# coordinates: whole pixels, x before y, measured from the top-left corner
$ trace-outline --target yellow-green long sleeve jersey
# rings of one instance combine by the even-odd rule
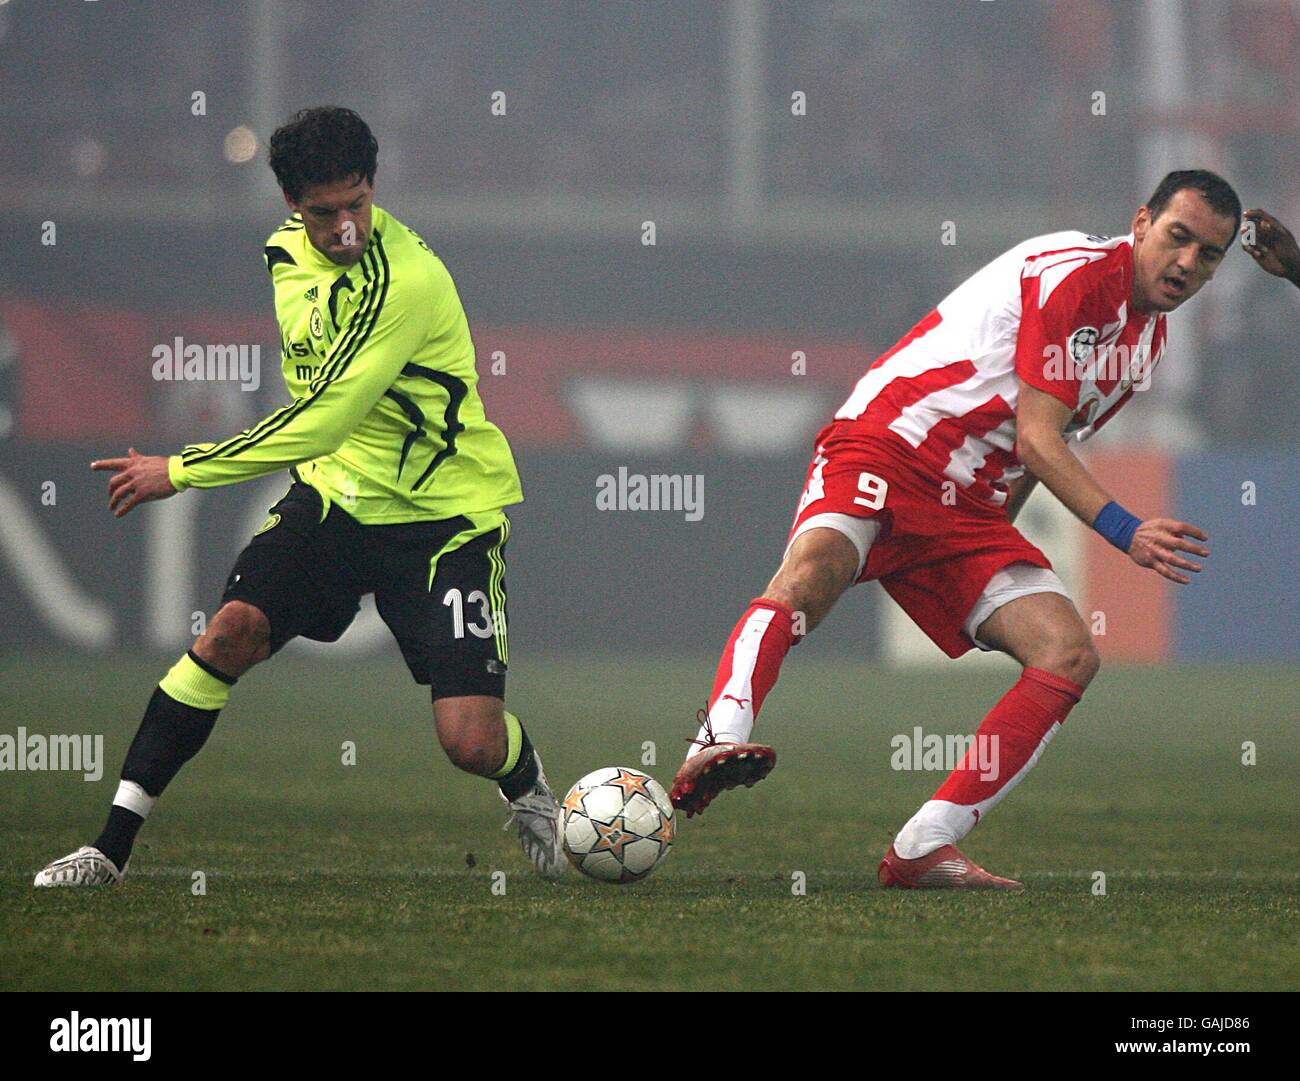
[[[364,524],[404,523],[495,510],[523,500],[518,475],[506,437],[486,418],[477,387],[474,347],[460,299],[446,267],[415,232],[378,207],[372,209],[372,235],[361,259],[348,269],[331,262],[311,245],[299,215],[291,217],[269,237],[264,255],[272,278],[282,346],[282,372],[293,401],[246,430],[221,442],[193,444],[169,459],[169,476],[176,489],[213,487],[243,481],[293,467],[299,477]]]

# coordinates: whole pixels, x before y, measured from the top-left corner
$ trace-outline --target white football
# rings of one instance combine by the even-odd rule
[[[646,878],[669,851],[675,835],[674,809],[665,790],[652,776],[632,768],[608,767],[587,774],[570,789],[563,802],[563,846],[571,863],[585,874],[605,882],[628,883]]]

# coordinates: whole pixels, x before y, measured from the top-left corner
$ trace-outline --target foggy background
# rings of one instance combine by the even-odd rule
[[[175,453],[183,443],[233,434],[285,400],[263,243],[287,212],[265,160],[268,134],[299,108],[330,103],[356,108],[380,140],[376,202],[421,233],[455,277],[477,343],[483,400],[514,446],[526,489],[509,554],[513,650],[700,650],[703,681],[734,620],[775,569],[816,433],[872,360],[977,267],[1028,236],[1068,228],[1118,235],[1167,169],[1208,166],[1233,182],[1246,207],[1263,206],[1300,229],[1296,152],[1300,123],[1300,5],[1289,0],[1160,0],[634,3],[149,3],[0,1],[0,509],[6,648],[184,647],[193,610],[211,613],[231,561],[287,482],[281,478],[171,499],[114,522],[87,459],[125,452]],[[1251,588],[1281,632],[1260,635],[1263,651],[1293,657],[1295,596],[1266,571],[1293,519],[1300,291],[1262,272],[1237,248],[1205,291],[1170,318],[1170,346],[1148,398],[1135,400],[1098,440],[1116,455],[1141,446],[1180,456],[1177,477],[1278,478],[1270,503],[1243,533],[1261,560],[1254,585],[1225,574],[1176,611],[1173,650]],[[262,388],[154,383],[150,349],[174,338],[262,345]],[[619,470],[705,476],[705,516],[596,512],[595,478]],[[883,617],[876,587],[867,587],[805,649],[880,655]],[[392,650],[391,641],[358,627],[353,647]]]

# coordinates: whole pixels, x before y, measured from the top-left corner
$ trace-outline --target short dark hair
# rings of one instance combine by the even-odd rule
[[[1174,195],[1181,190],[1192,189],[1198,191],[1217,214],[1234,218],[1234,234],[1240,226],[1242,211],[1240,199],[1230,184],[1220,176],[1208,170],[1181,170],[1168,173],[1161,181],[1146,205],[1154,221],[1167,207]]]
[[[377,165],[378,143],[365,122],[355,111],[341,107],[317,107],[298,111],[291,120],[273,133],[270,140],[269,163],[283,192],[296,203],[308,187],[358,177],[373,183]]]

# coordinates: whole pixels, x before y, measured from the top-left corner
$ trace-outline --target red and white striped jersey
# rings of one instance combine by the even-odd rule
[[[1146,316],[1129,313],[1132,279],[1132,235],[1111,238],[1066,231],[1029,239],[992,261],[964,282],[870,367],[835,417],[865,437],[896,435],[914,450],[909,459],[952,480],[974,497],[1001,506],[1007,499],[1006,483],[1024,472],[1015,453],[1019,379],[1056,397],[1075,411],[1065,432],[1081,441],[1105,424],[1137,389],[1145,389],[1165,346],[1165,315]]]

